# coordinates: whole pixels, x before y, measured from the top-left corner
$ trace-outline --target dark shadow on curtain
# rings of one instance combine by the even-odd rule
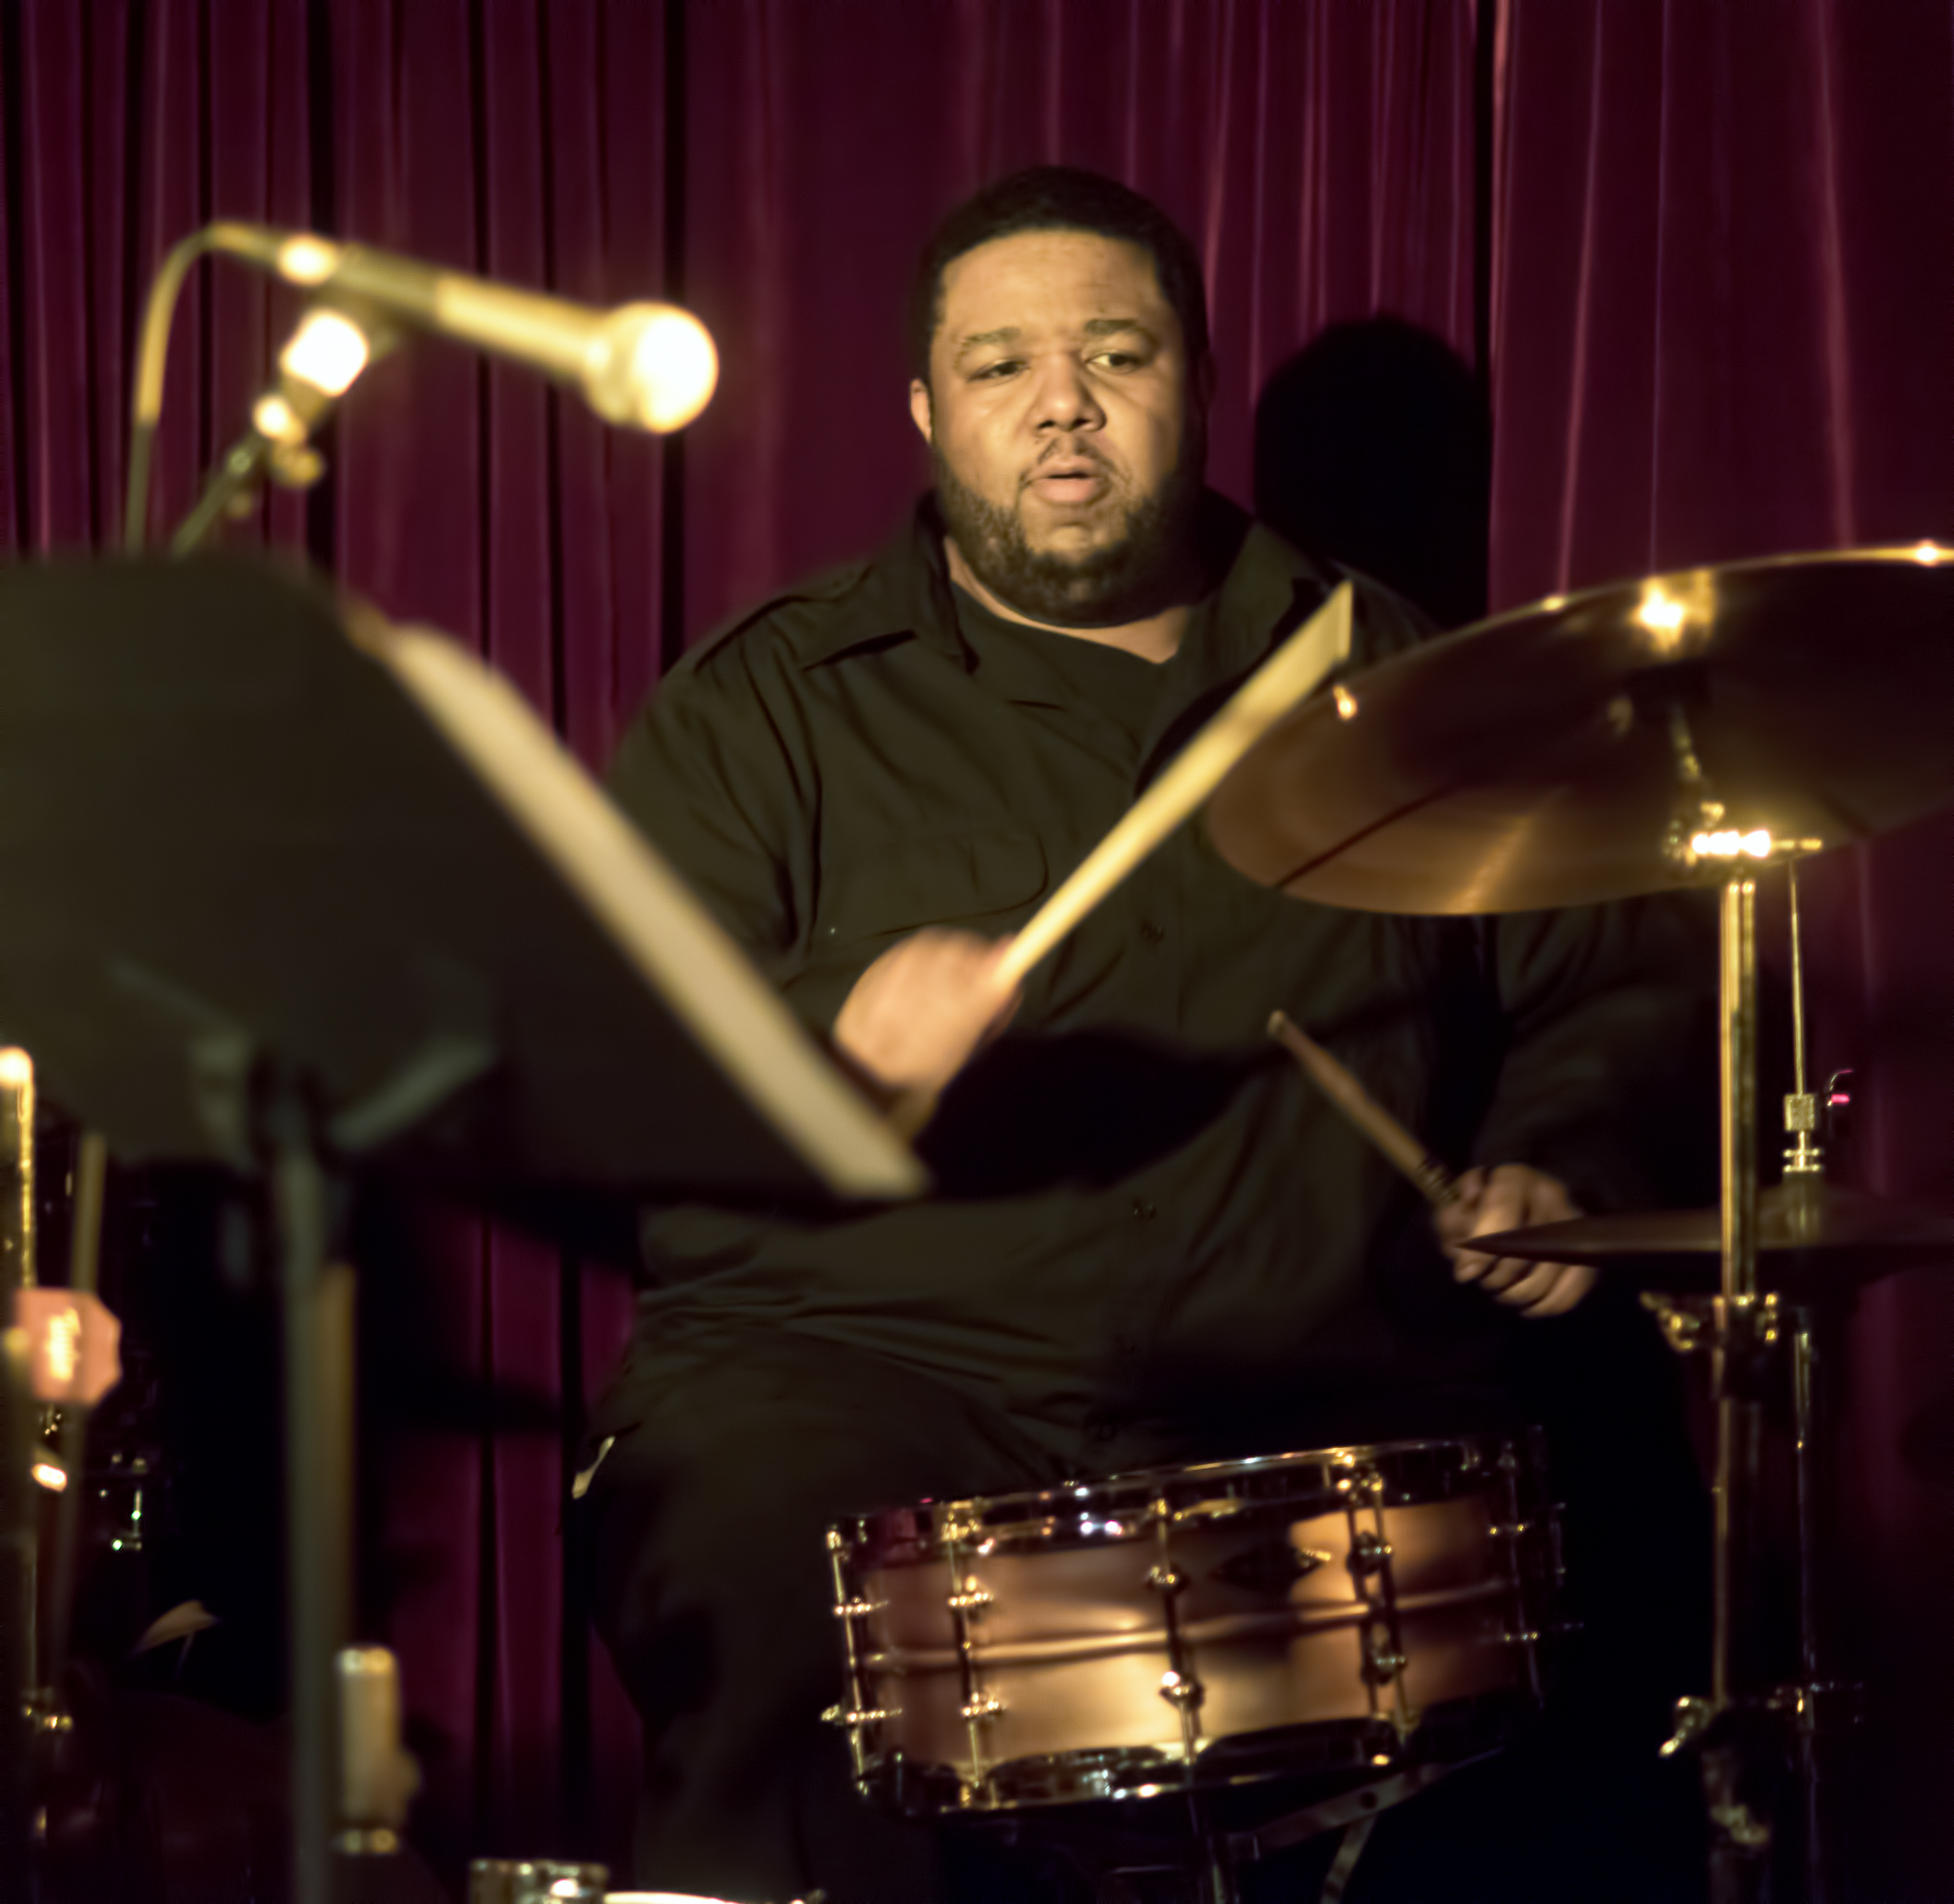
[[[1257,402],[1254,431],[1254,508],[1259,517],[1307,552],[1358,569],[1403,593],[1447,629],[1476,620],[1485,611],[1491,466],[1491,427],[1480,384],[1466,363],[1436,334],[1396,317],[1380,316],[1330,326],[1271,373]]]

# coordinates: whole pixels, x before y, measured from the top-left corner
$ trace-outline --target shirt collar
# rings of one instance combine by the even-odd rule
[[[881,645],[895,638],[910,637],[938,649],[967,670],[975,662],[958,628],[933,490],[920,496],[908,520],[867,567],[860,591],[833,628],[803,645],[801,665],[815,666],[864,645]]]

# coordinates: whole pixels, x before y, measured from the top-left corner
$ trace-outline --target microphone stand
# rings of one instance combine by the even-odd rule
[[[251,426],[228,451],[208,479],[199,499],[169,539],[169,554],[180,558],[202,545],[224,518],[246,515],[267,478],[291,489],[309,487],[322,477],[326,464],[310,440],[348,388],[395,340],[391,327],[355,302],[353,306],[314,305],[280,353],[277,380],[253,407]]]
[[[324,461],[309,440],[333,408],[336,399],[290,378],[284,378],[277,393],[300,429],[283,439],[269,436],[255,423],[228,451],[208,479],[199,499],[169,538],[169,551],[177,558],[192,552],[206,542],[223,519],[246,514],[268,478],[289,488],[309,487],[324,472]]]

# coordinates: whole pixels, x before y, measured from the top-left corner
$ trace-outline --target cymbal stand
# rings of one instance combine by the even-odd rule
[[[1756,1676],[1745,1616],[1753,1597],[1764,1375],[1779,1335],[1776,1303],[1757,1288],[1756,1051],[1757,1035],[1755,877],[1747,871],[1726,880],[1721,900],[1719,1042],[1721,1081],[1722,1284],[1713,1307],[1710,1369],[1717,1412],[1711,1687],[1707,1707],[1680,1716],[1679,1736],[1697,1730],[1711,1822],[1711,1904],[1739,1904],[1757,1895],[1771,1835],[1769,1819],[1754,1809],[1757,1747],[1751,1711]]]
[[[1705,1328],[1682,1333],[1680,1345],[1707,1344],[1717,1410],[1711,1689],[1707,1697],[1680,1700],[1668,1755],[1689,1746],[1700,1752],[1711,1827],[1711,1904],[1744,1904],[1761,1895],[1774,1838],[1766,1797],[1774,1766],[1789,1756],[1797,1771],[1805,1904],[1825,1904],[1818,1731],[1831,1689],[1821,1678],[1821,1522],[1820,1394],[1822,1313],[1816,1303],[1782,1306],[1776,1293],[1758,1289],[1755,874],[1746,869],[1725,879],[1721,898],[1719,1035],[1721,1084],[1722,1279]],[[1765,1399],[1786,1350],[1793,1413],[1797,1516],[1799,1684],[1766,1687],[1753,1648],[1759,1479]],[[1697,853],[1786,863],[1792,881],[1795,1090],[1785,1101],[1786,1190],[1822,1180],[1816,1097],[1806,1090],[1802,949],[1799,943],[1794,862],[1812,843],[1722,833],[1695,837]]]

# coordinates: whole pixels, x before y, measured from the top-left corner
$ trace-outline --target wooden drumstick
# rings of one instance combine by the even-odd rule
[[[1154,783],[1017,934],[999,963],[1000,981],[1013,986],[1184,822],[1274,724],[1306,698],[1351,651],[1352,590],[1347,581],[1278,649],[1209,720]]]
[[[1376,1145],[1393,1165],[1415,1185],[1435,1210],[1460,1200],[1461,1194],[1456,1179],[1425,1146],[1369,1094],[1348,1069],[1277,1009],[1267,1021],[1268,1034],[1286,1047],[1308,1075],[1354,1126]]]

